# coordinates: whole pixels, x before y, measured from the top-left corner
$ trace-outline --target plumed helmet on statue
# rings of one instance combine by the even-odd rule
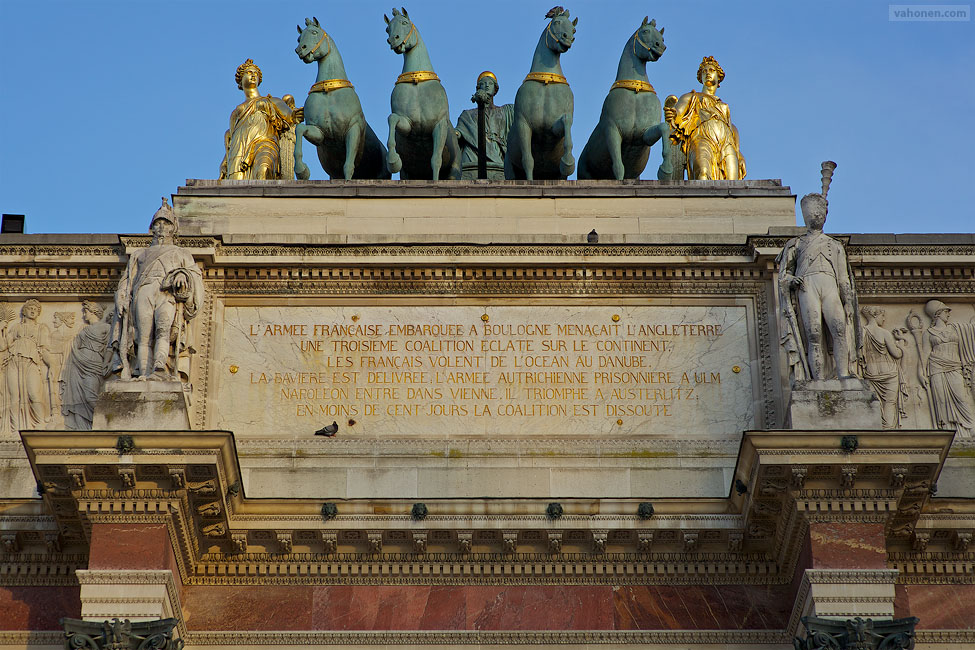
[[[811,193],[802,197],[800,204],[804,219],[808,221],[807,214],[812,215],[822,215],[824,218],[828,212],[828,203],[827,196],[834,170],[838,166],[834,161],[824,161],[821,164],[822,193]]]
[[[178,229],[178,220],[172,208],[168,203],[168,199],[162,196],[162,205],[154,214],[150,222],[149,229],[151,231],[154,224],[160,220],[165,220],[170,222],[174,228],[174,234]]]
[[[823,200],[827,200],[828,191],[831,183],[831,179],[834,171],[837,165],[834,161],[825,161],[821,163],[822,193]]]
[[[945,310],[950,311],[950,309],[944,302],[937,300],[930,300],[925,305],[924,310],[927,316],[933,320],[938,313]]]

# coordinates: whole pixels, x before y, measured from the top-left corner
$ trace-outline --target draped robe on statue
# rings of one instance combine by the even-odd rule
[[[61,409],[65,419],[66,428],[70,430],[90,430],[93,417],[94,405],[97,399],[110,363],[109,345],[113,326],[108,322],[100,321],[87,326],[74,339],[60,378]]]
[[[185,346],[187,335],[179,318],[188,321],[195,317],[203,302],[204,293],[202,275],[190,252],[173,244],[154,244],[133,254],[120,280],[116,295],[116,313],[128,312],[127,334],[123,337],[121,317],[115,319],[112,334],[112,345],[118,356],[113,362],[113,371],[122,368],[121,356],[129,351],[121,348],[123,338],[130,344],[156,342],[150,358],[149,372],[166,364],[170,351],[170,341],[179,353]],[[177,310],[177,300],[174,294],[174,279],[182,275],[186,285],[186,295],[180,297],[181,308]]]
[[[695,91],[690,91],[691,97],[686,111],[676,116],[674,126],[688,163],[688,179],[698,179],[702,178],[716,180],[729,178],[724,162],[727,156],[735,156],[738,160],[738,168],[737,180],[746,176],[745,159],[740,153],[739,135],[737,128],[731,123],[729,106],[713,95]]]
[[[882,338],[877,338],[872,332],[869,326],[862,328],[863,338],[864,366],[863,377],[870,385],[883,405],[894,404],[893,412],[888,414],[882,405],[883,428],[897,428],[903,408],[901,396],[899,367],[896,360],[889,353],[886,341]]]
[[[975,325],[950,323],[928,328],[927,334],[931,350],[927,360],[926,372],[929,379],[929,387],[938,429],[955,429],[962,437],[971,437],[975,431],[975,404],[973,400],[971,381],[973,367],[975,363]]]
[[[503,180],[503,168],[507,145],[507,136],[514,119],[514,104],[485,107],[485,150],[490,176],[492,167],[501,172],[499,178]],[[460,114],[456,128],[462,150],[462,166],[465,171],[463,179],[476,178],[478,137],[477,136],[477,108],[465,110]],[[475,170],[471,176],[469,169]]]
[[[46,359],[49,346],[49,330],[47,326],[30,319],[24,319],[8,328],[3,345],[9,355],[5,370],[7,419],[11,431],[38,428],[50,419],[50,394],[48,388],[44,385],[47,377],[47,366]]]
[[[256,179],[263,160],[270,173],[269,178],[293,178],[294,126],[286,116],[291,109],[285,102],[270,96],[249,98],[233,111],[230,121],[230,134],[226,155],[226,174],[228,179]]]

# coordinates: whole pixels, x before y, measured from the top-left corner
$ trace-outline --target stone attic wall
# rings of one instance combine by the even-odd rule
[[[59,617],[139,616],[136,608],[178,618],[189,645],[220,645],[220,631],[246,630],[260,646],[276,631],[294,633],[288,643],[353,643],[369,630],[391,632],[370,642],[434,642],[431,630],[478,632],[478,643],[499,643],[490,633],[525,631],[525,643],[596,643],[602,630],[616,642],[651,643],[641,630],[677,630],[674,642],[785,647],[804,612],[918,617],[930,648],[973,641],[971,532],[975,529],[972,439],[940,431],[916,343],[929,323],[924,304],[935,297],[951,307],[953,323],[975,323],[973,235],[842,235],[862,306],[882,306],[887,329],[905,340],[896,429],[857,432],[859,450],[840,452],[841,433],[825,426],[781,434],[791,393],[778,327],[776,256],[796,234],[793,194],[776,181],[684,185],[595,183],[520,185],[361,183],[189,183],[173,199],[181,220],[180,245],[191,251],[202,270],[207,298],[191,328],[189,432],[136,431],[134,452],[118,454],[117,431],[66,432],[56,387],[67,353],[82,328],[82,300],[109,306],[128,255],[149,243],[147,235],[5,235],[0,238],[0,325],[9,331],[29,299],[41,301],[32,342],[45,352],[33,393],[10,381],[11,353],[0,350],[5,392],[0,440],[0,647],[28,643],[13,631],[57,631]],[[114,598],[143,599],[123,613]],[[656,514],[641,519],[637,507],[652,502]],[[338,506],[335,519],[322,517],[326,502]],[[558,629],[576,634],[561,640],[543,636]],[[561,518],[546,514],[550,503],[565,509]],[[335,422],[335,436],[314,434]]]

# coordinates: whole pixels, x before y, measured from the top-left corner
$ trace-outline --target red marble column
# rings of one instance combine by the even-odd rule
[[[805,570],[799,596],[803,601],[800,605],[805,613],[819,616],[845,619],[857,617],[881,619],[894,617],[894,582],[898,572],[887,568],[886,541],[883,522],[856,522],[839,515],[835,521],[812,521],[809,525],[808,544],[805,554]]]
[[[97,523],[92,525],[89,564],[88,569],[144,570],[149,569],[163,569],[176,571],[177,567],[174,553],[166,524],[141,524]]]
[[[811,558],[811,568],[820,569],[886,569],[886,549],[883,523],[836,522],[810,522],[809,531]]]
[[[116,617],[137,620],[173,617],[182,618],[181,597],[183,589],[175,554],[167,525],[163,523],[153,524],[125,523],[95,523],[92,527],[88,569],[77,572],[81,588],[81,617],[90,620],[103,620]]]

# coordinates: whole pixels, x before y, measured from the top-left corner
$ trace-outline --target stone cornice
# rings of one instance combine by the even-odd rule
[[[627,236],[624,242],[610,239],[601,244],[555,241],[538,236],[510,237],[504,244],[486,236],[483,242],[453,242],[426,235],[409,244],[371,240],[365,237],[292,236],[283,242],[273,236],[247,235],[192,235],[179,238],[177,242],[210,265],[244,264],[260,266],[301,261],[304,265],[368,260],[401,267],[402,263],[449,258],[450,263],[491,259],[510,264],[582,260],[590,263],[631,265],[635,262],[683,265],[690,259],[699,264],[733,264],[737,269],[773,258],[795,232],[786,236],[748,235],[703,235]],[[846,249],[858,283],[884,280],[903,283],[925,280],[971,280],[975,274],[970,259],[975,256],[975,242],[970,235],[942,236],[938,242],[897,237],[886,243],[883,235],[835,236],[852,241]],[[85,270],[103,275],[106,269],[120,269],[130,251],[150,245],[150,236],[142,234],[110,235],[115,242],[90,243],[90,236],[32,236],[15,239],[0,235],[0,269],[26,264],[41,268],[54,264],[63,270],[77,264],[70,277],[83,279]]]
[[[877,521],[889,523],[891,544],[908,543],[922,508],[910,508],[910,519],[900,511],[902,501],[926,503],[952,435],[935,431],[857,432],[861,445],[854,453],[839,452],[839,432],[763,431],[746,433],[734,475],[746,489],[733,489],[727,498],[677,498],[656,500],[652,519],[637,517],[639,498],[560,499],[563,514],[555,521],[545,515],[548,499],[427,499],[424,519],[412,516],[412,499],[350,499],[338,501],[338,516],[323,520],[321,501],[305,499],[252,499],[243,493],[233,436],[225,432],[131,432],[136,450],[121,456],[115,448],[117,432],[92,431],[81,435],[63,432],[24,432],[23,437],[33,469],[47,477],[45,501],[53,507],[61,529],[70,532],[67,543],[84,543],[90,524],[102,522],[166,523],[175,549],[182,580],[189,584],[247,584],[252,582],[364,584],[394,580],[405,584],[510,583],[645,584],[790,583],[807,521]],[[843,468],[858,466],[856,485],[841,485]],[[560,553],[544,552],[551,531],[560,533]],[[476,549],[458,550],[460,532],[472,536]],[[122,470],[134,478],[135,488],[120,490]],[[413,548],[416,534],[423,538],[422,553]],[[347,441],[349,453],[360,444],[370,446],[363,441]],[[37,524],[7,522],[28,531]],[[369,552],[367,538],[380,544]]]
[[[635,179],[622,181],[608,180],[538,181],[455,181],[446,186],[442,182],[417,180],[316,180],[304,181],[294,180],[278,181],[187,179],[186,184],[178,189],[176,197],[263,197],[286,198],[367,198],[400,199],[425,197],[436,198],[458,197],[533,198],[551,197],[568,198],[631,197],[759,196],[794,197],[789,186],[783,186],[780,179],[753,179],[734,181],[668,181]]]

